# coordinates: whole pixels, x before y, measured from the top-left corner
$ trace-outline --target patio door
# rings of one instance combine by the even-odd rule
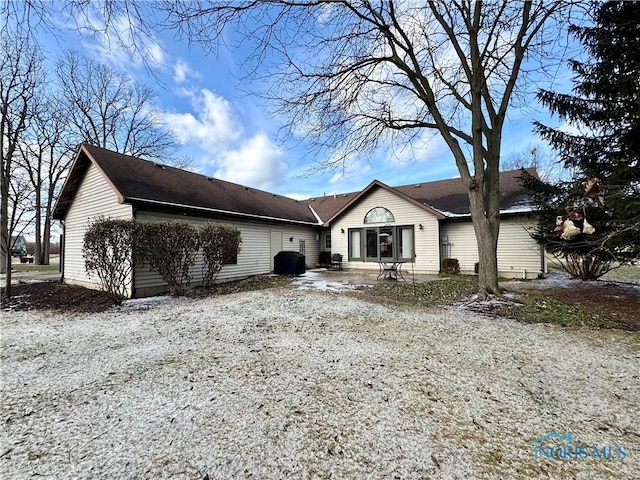
[[[365,234],[365,249],[366,261],[370,261],[375,262],[379,261],[378,229],[376,227],[372,229],[366,229]]]
[[[395,257],[395,231],[394,227],[382,227],[378,228],[367,228],[365,233],[366,261],[378,262],[379,261],[392,261]]]
[[[378,241],[380,261],[391,261],[395,258],[394,251],[394,228],[390,227],[381,227],[379,230]]]

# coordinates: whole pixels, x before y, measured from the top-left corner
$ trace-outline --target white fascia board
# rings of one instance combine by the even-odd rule
[[[507,209],[500,210],[499,213],[501,215],[507,214],[530,213],[535,211],[535,207],[531,206],[514,206]],[[429,205],[426,205],[440,213],[448,218],[471,218],[471,213],[458,214],[446,211],[443,211]]]

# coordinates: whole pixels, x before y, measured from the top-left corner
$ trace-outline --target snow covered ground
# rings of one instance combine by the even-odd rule
[[[18,312],[1,314],[1,412],[0,478],[315,478],[640,478],[640,335],[628,332],[567,329],[486,318],[454,310],[428,313],[412,307],[392,308],[365,302],[347,294],[287,288],[200,299],[155,299],[131,302],[103,314],[84,315]],[[585,458],[534,461],[534,440],[552,431],[571,434],[575,442],[589,447],[624,446],[626,459]]]

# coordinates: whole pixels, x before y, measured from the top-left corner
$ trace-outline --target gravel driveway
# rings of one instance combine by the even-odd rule
[[[412,307],[402,308],[371,304],[349,295],[286,288],[195,300],[163,298],[131,302],[103,314],[77,315],[26,312],[2,313],[1,378],[2,382],[0,478],[286,478],[640,478],[640,335],[628,332],[566,329],[485,318],[454,310],[426,312]],[[575,443],[593,448],[621,447],[627,458],[534,459],[534,439],[552,431],[571,434]]]

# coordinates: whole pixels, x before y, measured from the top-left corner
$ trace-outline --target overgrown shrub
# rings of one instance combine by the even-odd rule
[[[185,222],[162,222],[158,223],[140,223],[138,226],[135,245],[136,259],[159,274],[169,286],[172,295],[176,296],[184,294],[184,285],[188,285],[191,279],[190,268],[194,265],[199,243],[198,229]]]
[[[453,275],[456,275],[460,273],[460,269],[458,260],[454,258],[446,258],[442,260],[442,264],[441,269],[442,273]]]
[[[241,241],[240,231],[231,225],[210,223],[203,226],[200,230],[200,247],[202,251],[204,263],[202,269],[203,276],[202,283],[203,286],[212,286],[224,264],[232,263],[239,253]]]
[[[132,251],[136,227],[136,222],[132,220],[100,219],[93,223],[85,234],[83,245],[83,255],[85,259],[85,266],[88,273],[97,275],[102,287],[111,297],[116,304],[121,304],[122,300],[127,297],[127,289],[131,285],[133,264],[132,257]]]

